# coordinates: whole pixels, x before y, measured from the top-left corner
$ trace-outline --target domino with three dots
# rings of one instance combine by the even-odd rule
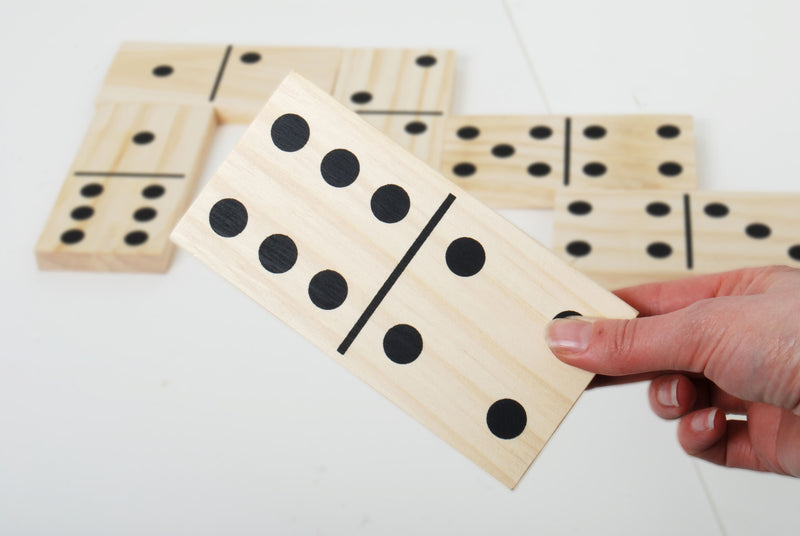
[[[362,116],[366,121],[385,133],[407,150],[436,168],[439,162],[445,116],[450,112],[455,73],[455,54],[452,50],[432,49],[350,49],[345,52],[333,95],[341,102]]]
[[[619,116],[452,116],[446,119],[441,168],[443,174],[486,203],[495,208],[552,208],[555,191],[562,189],[606,188],[611,189],[652,189],[683,190],[696,188],[695,152],[691,117],[639,115]]]
[[[800,268],[800,194],[697,191],[687,192],[643,191],[612,191],[558,192],[556,199],[554,234],[554,251],[573,266],[609,288],[616,288],[649,282],[770,264],[784,264]]]
[[[543,328],[552,317],[569,314],[628,317],[636,315],[629,306],[574,270],[528,236],[410,154],[299,75],[288,76],[174,230],[172,239],[510,488],[514,487],[590,380],[590,374],[564,365],[550,353],[543,338]]]
[[[327,91],[333,90],[342,56],[342,49],[318,47],[276,47],[202,44],[124,43],[117,52],[98,96],[97,102],[139,101],[190,104],[213,104],[221,123],[249,123],[258,112],[283,78],[292,70],[299,72]]]
[[[169,233],[187,206],[194,191],[203,157],[215,125],[213,109],[208,105],[192,106],[163,103],[111,103],[100,104],[35,248],[39,269],[94,270],[160,272],[167,271],[175,247],[169,240]]]

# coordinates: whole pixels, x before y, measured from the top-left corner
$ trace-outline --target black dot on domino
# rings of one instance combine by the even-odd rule
[[[151,199],[155,199],[161,197],[165,192],[165,188],[160,185],[151,185],[146,187],[142,190],[141,194],[144,198]]]
[[[477,170],[476,165],[469,163],[460,163],[455,165],[452,170],[454,174],[460,177],[468,177],[474,174]]]
[[[80,242],[84,237],[85,235],[83,231],[79,229],[71,229],[66,231],[62,234],[60,238],[61,242],[65,244],[70,245]]]
[[[383,346],[384,352],[389,359],[395,363],[403,365],[411,363],[417,359],[421,353],[423,348],[423,340],[419,331],[412,326],[405,324],[399,324],[389,329],[385,335],[383,341]]]
[[[680,134],[680,130],[678,126],[672,125],[667,124],[659,126],[656,132],[659,137],[666,139],[672,139],[678,137]]]
[[[309,284],[308,291],[309,297],[314,305],[325,310],[331,310],[340,306],[345,300],[347,296],[348,288],[346,281],[338,272],[331,270],[325,270],[316,274],[311,280]]]
[[[392,184],[389,184],[379,187],[372,196],[370,202],[372,212],[377,219],[385,223],[395,223],[400,221],[408,214],[410,207],[410,199],[407,193],[402,187]]]
[[[143,207],[136,210],[133,215],[134,220],[141,222],[145,222],[153,220],[157,214],[156,210],[150,207]]]
[[[717,218],[721,218],[726,216],[729,212],[728,208],[725,204],[717,202],[713,202],[707,204],[704,208],[705,214],[711,217]]]
[[[427,125],[420,121],[413,121],[405,125],[405,131],[409,134],[414,135],[418,135],[424,133],[427,129]]]
[[[372,94],[366,91],[360,91],[351,95],[351,101],[356,104],[365,104],[369,103],[372,99]]]
[[[584,316],[580,313],[572,310],[566,310],[559,313],[552,318],[555,319],[561,319],[576,316]]]
[[[567,244],[566,249],[567,253],[573,256],[578,257],[582,257],[587,255],[591,252],[591,248],[590,244],[584,241],[574,241]]]
[[[136,144],[141,145],[145,145],[150,143],[155,140],[155,136],[152,132],[146,131],[141,131],[133,136],[132,141]]]
[[[132,246],[138,246],[142,244],[148,240],[148,235],[145,231],[136,230],[128,233],[124,238],[125,244]]]
[[[654,242],[647,246],[646,250],[649,255],[654,258],[661,259],[669,257],[672,253],[672,247],[668,244],[661,242]]]
[[[508,144],[499,144],[494,146],[491,151],[494,156],[500,158],[506,158],[511,156],[514,154],[515,150],[513,146]]]
[[[298,256],[298,252],[295,242],[289,237],[282,234],[273,234],[265,239],[260,245],[258,254],[260,263],[267,271],[277,274],[284,273],[291,269],[296,262]]]
[[[527,422],[527,417],[524,407],[518,402],[511,399],[501,399],[492,404],[487,413],[486,419],[487,425],[492,434],[499,438],[508,440],[518,437],[525,429]]]
[[[276,147],[285,152],[294,152],[299,150],[305,146],[309,139],[310,133],[310,129],[308,124],[303,117],[292,113],[282,115],[275,120],[271,129],[271,138]]]
[[[537,162],[532,164],[528,166],[527,170],[529,175],[536,177],[543,177],[548,175],[551,171],[551,167],[546,163]]]
[[[235,199],[227,198],[219,201],[214,204],[209,213],[209,223],[213,231],[220,236],[228,238],[233,237],[241,233],[247,225],[248,217],[247,211],[243,204]]]
[[[104,189],[102,185],[97,183],[91,183],[87,184],[81,188],[80,193],[83,197],[89,198],[93,198],[101,195]]]
[[[578,200],[580,201],[573,201],[568,205],[567,209],[570,213],[574,215],[581,216],[589,214],[592,210],[592,205],[588,202]]]
[[[583,132],[584,136],[590,139],[600,139],[604,137],[607,132],[605,128],[599,125],[592,125],[585,128]]]
[[[456,135],[460,138],[466,140],[471,140],[475,139],[479,136],[480,132],[478,128],[470,125],[461,127],[457,130]]]
[[[360,165],[356,156],[351,152],[345,149],[335,149],[326,154],[323,158],[321,164],[320,169],[323,179],[330,185],[339,188],[348,186],[356,180],[360,171]]]
[[[484,265],[486,260],[485,251],[482,245],[475,239],[468,237],[461,237],[451,242],[446,251],[445,258],[448,268],[455,274],[462,277],[469,277],[478,273]]]
[[[436,64],[437,61],[434,55],[423,55],[416,58],[416,65],[423,67],[430,67]]]
[[[583,167],[583,172],[587,175],[593,177],[599,177],[605,174],[608,168],[603,164],[598,162],[590,162]]]
[[[682,171],[682,166],[675,162],[665,162],[660,165],[659,166],[658,170],[661,175],[668,177],[673,177],[679,175]]]
[[[540,140],[549,138],[553,133],[552,128],[542,125],[538,125],[540,126],[535,126],[530,129],[529,134],[532,138]]]
[[[90,206],[79,206],[72,210],[70,214],[71,218],[78,221],[85,220],[91,217],[94,213],[94,209]]]
[[[152,74],[157,77],[165,77],[171,75],[174,71],[173,67],[169,65],[159,65],[152,70]]]
[[[249,64],[253,64],[259,62],[261,59],[261,55],[257,52],[250,51],[241,55],[240,60],[242,63]]]
[[[656,201],[649,203],[646,207],[646,212],[650,215],[656,217],[662,217],[667,215],[670,213],[671,209],[669,205],[665,203]]]
[[[796,245],[794,245],[789,248],[788,253],[789,257],[793,259],[793,260],[800,261],[800,244]]]
[[[770,236],[771,230],[767,225],[760,223],[753,223],[748,225],[745,229],[746,234],[752,238],[759,239],[764,239]]]

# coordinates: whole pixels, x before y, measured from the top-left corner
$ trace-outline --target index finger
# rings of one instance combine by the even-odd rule
[[[652,316],[670,313],[704,299],[737,294],[740,286],[752,277],[754,270],[745,269],[728,272],[704,275],[671,281],[652,283],[615,290],[615,294],[640,312],[640,316]]]

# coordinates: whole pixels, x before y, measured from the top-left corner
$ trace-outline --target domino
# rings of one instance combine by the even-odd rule
[[[123,43],[116,53],[97,98],[97,103],[120,102],[164,102],[189,105],[205,105],[214,101],[220,80],[230,55],[230,48],[224,45],[204,44]]]
[[[441,162],[441,173],[489,205],[496,208],[548,208],[553,206],[555,192],[562,189],[651,189],[680,190],[695,189],[697,185],[692,119],[688,116],[631,115],[627,116],[451,116],[446,119]]]
[[[349,49],[314,47],[286,47],[144,43],[123,43],[117,52],[97,98],[97,122],[133,121],[137,102],[142,103],[141,113],[151,119],[161,110],[173,118],[179,104],[185,110],[195,109],[197,122],[211,109],[222,123],[250,123],[286,74],[295,69],[328,93],[353,91],[350,99],[375,124],[425,161],[435,162],[439,155],[442,115],[449,106],[455,58],[451,51]],[[174,181],[160,211],[183,207],[194,183],[194,169],[210,134],[209,124],[192,124],[197,131],[188,135],[167,129],[148,150],[130,148],[144,145],[123,125],[100,144],[97,132],[79,156],[70,175],[74,180],[67,180],[36,248],[38,265],[43,269],[165,271],[173,249],[160,230],[155,235],[142,229],[132,229],[128,212],[103,209],[109,198],[137,201],[137,179],[162,181],[175,175],[186,179],[176,191]],[[186,156],[178,171],[163,169],[158,160],[162,150],[174,151]],[[91,185],[88,191],[108,191],[102,201],[82,194],[81,188]],[[84,184],[76,179],[89,177],[86,172],[106,179]],[[120,150],[129,160],[119,163],[113,157]],[[104,180],[113,177],[130,179],[106,184]],[[125,246],[119,245],[119,232],[125,235]],[[181,135],[181,139],[167,140],[166,135]],[[161,218],[159,222],[175,222],[175,218]]]
[[[800,194],[695,191],[690,192],[642,191],[610,191],[572,192],[562,191],[557,194],[554,231],[554,251],[573,266],[609,288],[620,287],[699,274],[772,264],[786,264],[800,268]]]
[[[504,484],[513,488],[591,379],[590,374],[564,365],[550,353],[543,338],[544,325],[552,318],[569,314],[632,317],[636,311],[560,260],[521,231],[443,177],[300,76],[287,77],[173,231],[172,239]]]
[[[229,57],[214,98],[215,107],[221,123],[250,123],[283,79],[292,71],[296,71],[327,92],[333,91],[344,51],[340,48],[245,46],[231,45]]]
[[[450,109],[455,73],[455,54],[452,50],[430,49],[350,49],[344,53],[339,74],[333,95],[341,102],[360,115],[365,120],[386,134],[410,152],[433,166],[438,167],[441,148],[444,118]]]
[[[188,104],[202,104],[213,103],[221,123],[249,123],[285,76],[292,70],[299,72],[327,91],[333,91],[343,51],[338,48],[306,47],[286,47],[141,43],[123,43],[114,58],[98,97],[98,102],[137,101],[155,101]]]
[[[96,270],[147,272],[164,272],[168,267],[175,248],[168,238],[172,228],[186,208],[196,184],[203,155],[215,125],[213,109],[208,105],[192,106],[162,103],[111,103],[100,105],[78,152],[36,246],[36,256],[39,269]]]

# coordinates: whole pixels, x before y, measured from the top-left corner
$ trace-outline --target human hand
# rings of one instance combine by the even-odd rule
[[[546,336],[552,352],[565,363],[610,377],[608,383],[650,378],[649,401],[655,413],[666,419],[681,419],[678,428],[678,441],[689,454],[721,465],[800,476],[800,270],[783,267],[766,267],[703,276],[671,282],[650,284],[618,290],[616,294],[641,312],[639,318],[628,320],[589,319],[580,317],[555,320],[548,326]],[[747,420],[727,419],[726,415],[745,415]]]

